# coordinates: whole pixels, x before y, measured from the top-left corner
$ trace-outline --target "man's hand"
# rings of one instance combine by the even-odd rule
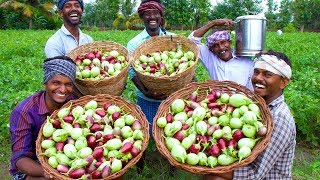
[[[157,100],[161,100],[166,99],[167,96],[166,95],[162,93],[158,94],[159,93],[148,91],[148,90],[144,92],[142,91],[146,97],[147,96],[149,98],[156,99]]]
[[[230,19],[218,19],[210,21],[210,25],[211,24],[214,26],[224,26],[229,28],[233,27],[233,21]]]

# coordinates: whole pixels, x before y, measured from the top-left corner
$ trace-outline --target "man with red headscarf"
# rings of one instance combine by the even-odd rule
[[[165,29],[164,8],[160,0],[143,0],[138,8],[138,12],[139,16],[143,22],[145,27],[143,31],[130,40],[127,45],[127,48],[130,54],[132,54],[136,47],[146,40],[152,37],[156,36],[173,35],[173,33],[167,32],[166,33]],[[139,105],[146,116],[150,125],[151,123],[150,130],[150,134],[151,132],[152,122],[155,115],[162,100],[167,97],[162,94],[158,94],[147,89],[142,83],[136,75],[132,67],[130,67],[129,74],[131,79],[136,86],[137,100],[137,104]],[[138,163],[138,172],[142,171],[144,164],[144,157],[142,157]]]
[[[136,47],[146,40],[152,37],[157,36],[169,35],[173,35],[173,33],[167,32],[165,31],[164,8],[162,4],[161,4],[160,0],[143,0],[138,8],[138,13],[144,24],[145,28],[144,30],[128,42],[127,47],[130,54],[136,49]],[[163,94],[157,94],[147,89],[140,81],[136,75],[132,68],[130,68],[129,75],[132,80],[137,88],[137,103],[145,114],[150,124],[152,124],[152,121],[162,100],[166,98]],[[151,127],[150,130],[151,133]]]

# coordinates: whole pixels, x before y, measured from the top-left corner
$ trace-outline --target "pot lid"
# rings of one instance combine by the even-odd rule
[[[243,15],[245,16],[240,16],[236,18],[236,20],[249,19],[253,19],[266,20],[266,17],[262,15]]]

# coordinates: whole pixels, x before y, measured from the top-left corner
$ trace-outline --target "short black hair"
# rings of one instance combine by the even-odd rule
[[[274,55],[275,56],[279,59],[282,59],[283,60],[292,68],[291,62],[288,56],[285,54],[281,52],[277,52],[272,50],[267,50],[262,51],[260,53],[256,54],[256,57],[258,57],[264,54],[270,55]]]

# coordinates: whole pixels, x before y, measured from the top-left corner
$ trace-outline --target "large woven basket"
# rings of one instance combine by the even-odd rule
[[[102,80],[87,80],[76,78],[75,85],[80,92],[84,95],[110,94],[111,95],[120,95],[123,91],[125,86],[130,64],[130,60],[128,50],[123,46],[115,42],[111,41],[95,41],[97,42],[88,43],[77,47],[68,53],[67,57],[68,56],[74,60],[75,60],[78,55],[80,55],[91,52],[95,50],[99,50],[104,52],[109,51],[116,50],[122,55],[123,55],[128,63],[127,67],[122,70],[118,75],[114,76],[108,77]]]
[[[120,177],[131,167],[137,163],[142,156],[148,145],[150,136],[149,133],[149,125],[147,120],[140,107],[136,105],[129,102],[121,97],[105,94],[100,94],[95,96],[87,95],[75,100],[70,101],[60,108],[68,107],[72,102],[72,109],[78,105],[83,106],[92,99],[98,102],[98,107],[102,107],[107,101],[113,104],[118,106],[127,113],[131,114],[141,123],[142,129],[141,129],[144,134],[144,137],[141,151],[136,157],[132,159],[119,171],[106,178],[107,179],[116,179]],[[44,152],[44,150],[41,146],[41,142],[45,139],[42,133],[43,127],[46,122],[44,122],[39,132],[36,142],[36,153],[39,160],[43,168],[46,175],[52,179],[70,180],[71,179],[61,174],[55,169],[51,167],[48,163],[48,158],[44,156],[39,156],[39,154]],[[54,119],[57,118],[57,114],[59,110],[55,110],[50,117]]]
[[[181,45],[184,52],[191,50],[195,55],[195,63],[190,67],[189,67],[184,71],[173,76],[167,77],[157,77],[149,75],[144,74],[138,71],[134,65],[132,65],[135,72],[140,80],[147,89],[154,91],[152,92],[162,93],[168,96],[172,93],[182,88],[186,85],[192,81],[194,74],[199,55],[199,50],[196,44],[187,38],[182,36],[176,35],[171,35],[169,36],[159,36],[153,37],[145,41],[139,45],[131,55],[131,60],[132,64],[139,59],[140,55],[145,55],[149,53],[153,53],[159,51],[163,51],[167,50],[168,51],[178,47],[178,45]]]
[[[155,140],[157,148],[162,155],[167,158],[171,165],[189,172],[197,174],[202,174],[223,173],[231,171],[237,168],[248,164],[254,161],[257,156],[266,148],[270,140],[273,127],[273,120],[267,105],[263,99],[259,96],[255,94],[245,87],[236,83],[228,81],[215,81],[211,80],[206,82],[198,83],[194,82],[189,84],[184,88],[170,95],[166,100],[161,103],[159,107],[156,115],[153,121],[153,136]],[[192,92],[199,88],[198,93],[198,98],[202,101],[205,97],[209,86],[214,90],[217,90],[231,94],[237,93],[241,93],[246,95],[252,100],[257,103],[261,111],[261,116],[263,124],[265,124],[267,128],[267,135],[257,142],[250,156],[240,162],[236,161],[236,162],[232,164],[227,166],[223,166],[219,165],[213,168],[199,165],[193,166],[186,164],[181,163],[177,161],[171,156],[170,152],[166,147],[164,138],[162,137],[164,133],[163,128],[159,128],[156,123],[156,121],[159,117],[164,116],[168,113],[169,108],[173,101],[178,98],[188,98]]]

